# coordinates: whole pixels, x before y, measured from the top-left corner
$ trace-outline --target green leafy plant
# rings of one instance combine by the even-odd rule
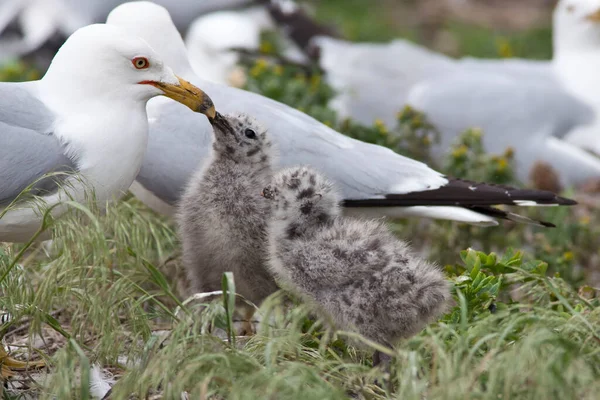
[[[485,150],[482,139],[483,131],[476,129],[469,129],[460,135],[452,146],[442,168],[449,175],[477,181],[491,182],[501,184],[516,184],[513,162],[514,152],[512,148],[507,148],[503,154],[499,155],[488,154]]]
[[[0,65],[0,82],[17,82],[35,80],[40,79],[41,75],[36,69],[26,63],[19,61],[15,61]]]

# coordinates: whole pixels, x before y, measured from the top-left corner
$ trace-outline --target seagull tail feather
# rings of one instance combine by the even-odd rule
[[[559,196],[549,191],[530,189],[519,189],[514,187],[503,185],[482,183],[448,177],[448,183],[436,189],[405,193],[396,193],[386,194],[383,198],[358,200],[347,200],[345,205],[351,207],[430,206],[455,206],[464,207],[501,205],[522,206],[570,206],[578,204],[574,200]]]
[[[429,209],[436,210],[447,208],[469,210],[473,213],[495,219],[501,219],[544,227],[555,227],[552,223],[536,220],[511,212],[506,211],[493,207],[498,205],[517,206],[571,206],[578,203],[574,200],[559,196],[549,191],[515,188],[510,186],[475,182],[461,179],[448,178],[448,183],[436,189],[405,193],[395,193],[387,194],[379,198],[357,199],[347,199],[342,202],[343,207],[364,209],[375,208],[394,208],[417,209],[426,214]],[[460,220],[453,217],[454,213],[441,213],[443,219]],[[390,215],[403,215],[398,212],[390,213]]]

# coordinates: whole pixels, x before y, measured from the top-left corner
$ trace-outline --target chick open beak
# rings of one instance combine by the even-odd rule
[[[600,23],[600,9],[599,9],[594,12],[585,16],[585,19],[592,22]]]
[[[179,77],[177,77],[179,84],[173,84],[162,82],[158,82],[154,81],[150,82],[143,82],[154,86],[163,91],[164,95],[176,101],[189,107],[192,111],[199,112],[207,116],[211,120],[215,117],[216,111],[213,103],[210,97],[200,89],[189,82]]]

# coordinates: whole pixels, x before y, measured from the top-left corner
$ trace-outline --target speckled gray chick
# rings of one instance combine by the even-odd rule
[[[333,321],[337,328],[355,330],[372,340],[391,347],[399,340],[415,334],[447,308],[450,297],[449,286],[439,268],[413,254],[407,244],[395,238],[381,220],[358,220],[340,216],[339,198],[331,183],[315,171],[305,167],[285,169],[275,175],[271,184],[263,189],[263,195],[273,202],[273,214],[269,226],[269,267],[281,285],[296,292],[313,303]]]
[[[227,271],[233,271],[237,292],[257,305],[278,288],[266,267],[267,250],[266,227],[270,212],[270,204],[261,194],[261,190],[272,178],[271,164],[274,151],[266,130],[253,118],[244,114],[224,116],[218,113],[213,121],[214,139],[211,157],[193,176],[180,203],[178,215],[179,231],[183,249],[183,263],[190,281],[190,289],[194,292],[220,291],[222,274]],[[247,317],[253,312],[247,307]]]

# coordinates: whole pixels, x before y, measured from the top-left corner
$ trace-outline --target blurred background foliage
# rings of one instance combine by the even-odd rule
[[[221,317],[227,307],[207,307],[199,320],[173,316],[174,305],[179,304],[168,287],[182,284],[180,272],[170,261],[177,252],[177,238],[171,222],[154,214],[130,196],[112,207],[93,224],[77,213],[61,221],[57,229],[63,235],[47,249],[38,245],[21,260],[16,255],[23,245],[0,245],[0,272],[14,267],[1,283],[0,307],[14,318],[3,327],[7,343],[23,342],[23,352],[31,343],[16,329],[29,319],[31,331],[55,338],[42,354],[52,355],[53,373],[44,382],[46,398],[82,398],[86,385],[80,381],[76,361],[106,363],[119,382],[114,389],[114,398],[151,398],[149,394],[164,390],[166,399],[178,397],[186,389],[192,398],[266,398],[327,398],[389,398],[375,382],[382,378],[370,370],[370,354],[345,344],[345,337],[332,337],[303,305],[285,313],[278,295],[261,308],[274,322],[263,326],[258,335],[233,347],[199,329]],[[600,372],[599,299],[594,287],[600,287],[600,214],[583,199],[578,207],[518,209],[530,217],[547,220],[558,226],[552,230],[504,222],[499,228],[483,228],[448,222],[411,219],[389,224],[398,235],[444,268],[453,285],[454,307],[443,318],[400,346],[395,367],[396,398],[597,398]],[[546,58],[551,57],[550,0],[307,0],[320,21],[334,24],[350,40],[386,41],[400,36],[454,56]],[[350,120],[340,120],[326,105],[335,94],[316,69],[278,64],[273,57],[246,60],[246,88],[291,105],[351,137],[388,147],[403,155],[421,160],[447,174],[473,180],[519,185],[513,174],[513,148],[498,154],[488,154],[482,144],[483,132],[473,128],[460,135],[445,158],[434,159],[428,149],[437,139],[437,131],[418,110],[407,107],[398,111],[398,126],[392,129],[379,122],[365,127]],[[0,81],[32,80],[40,74],[22,59],[1,67]],[[260,50],[276,55],[280,47],[276,35],[266,33]],[[165,320],[172,321],[169,342],[156,338]],[[86,344],[90,361],[77,352],[76,343]],[[131,366],[126,359],[144,360]]]
[[[506,57],[519,57],[537,59],[547,59],[551,57],[552,48],[550,16],[555,0],[379,0],[369,1],[369,6],[365,8],[365,0],[306,0],[314,9],[316,18],[322,22],[335,25],[344,36],[353,41],[387,41],[401,37],[406,38],[451,55],[495,58]]]

